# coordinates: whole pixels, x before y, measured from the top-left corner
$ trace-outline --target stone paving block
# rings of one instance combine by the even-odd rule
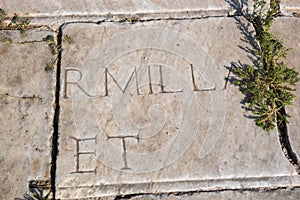
[[[300,180],[293,168],[286,159],[281,150],[276,131],[267,133],[256,127],[254,121],[244,116],[249,114],[242,108],[241,101],[243,97],[237,88],[229,84],[225,88],[228,69],[233,61],[239,61],[243,63],[250,63],[249,55],[244,49],[250,48],[249,44],[242,42],[244,37],[237,27],[237,20],[233,18],[209,18],[194,20],[174,20],[127,23],[118,23],[104,22],[100,24],[84,23],[69,24],[63,28],[61,89],[60,99],[59,149],[56,178],[57,198],[66,199],[122,195],[136,193],[162,193],[199,190],[264,188],[269,187],[295,187],[300,185]]]
[[[252,0],[250,0],[241,4],[240,1],[220,0],[191,0],[187,1],[183,0],[174,0],[170,1],[166,0],[143,0],[139,1],[133,0],[101,0],[79,1],[74,0],[66,1],[61,0],[55,1],[49,1],[29,0],[25,1],[11,0],[0,0],[0,7],[7,12],[9,16],[13,16],[16,12],[21,17],[30,18],[32,24],[47,25],[55,29],[60,25],[67,21],[97,21],[110,20],[114,21],[127,20],[144,19],[142,20],[155,19],[184,18],[200,18],[206,16],[226,16],[235,13],[235,10],[240,10],[241,5],[244,9],[252,7]]]
[[[299,18],[300,12],[300,1],[298,0],[282,0],[281,3],[281,8],[283,12],[283,13],[288,14],[294,14],[298,15]]]
[[[223,0],[191,0],[187,1],[181,0],[176,0],[170,1],[164,0],[160,1],[156,0],[145,0],[141,1],[129,0],[109,0],[111,1],[103,0],[79,1],[74,0],[66,1],[61,0],[53,1],[48,1],[30,0],[26,1],[12,0],[0,0],[0,7],[8,12],[12,14],[17,13],[23,16],[34,16],[32,17],[41,16],[55,16],[74,15],[78,16],[83,15],[91,15],[108,14],[106,13],[115,14],[121,13],[124,14],[140,13],[147,12],[145,13],[158,12],[187,11],[202,10],[221,10],[228,9],[227,3]]]
[[[10,37],[13,43],[0,42],[0,110],[0,120],[1,124],[0,131],[0,145],[1,149],[0,154],[0,192],[0,199],[7,199],[22,198],[25,193],[28,192],[28,185],[30,180],[50,180],[51,147],[53,104],[53,73],[44,70],[48,62],[52,62],[53,56],[46,42],[38,42],[48,35],[52,35],[52,33],[47,31],[28,31],[25,36],[20,34],[19,31],[0,31],[1,37]],[[27,41],[24,45],[20,43]]]

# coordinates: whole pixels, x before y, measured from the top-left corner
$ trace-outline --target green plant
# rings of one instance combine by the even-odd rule
[[[3,24],[6,17],[6,12],[2,9],[0,7],[0,30],[2,30],[4,25],[5,24]]]
[[[6,17],[6,12],[2,9],[0,7],[0,22],[2,22]]]
[[[0,41],[6,43],[13,43],[12,39],[6,36],[2,36],[2,34],[0,34]]]
[[[295,90],[293,86],[299,81],[299,73],[292,68],[288,68],[286,64],[283,60],[286,56],[289,49],[285,48],[282,41],[278,39],[275,35],[270,32],[270,29],[274,20],[280,13],[278,0],[271,0],[269,9],[265,12],[266,4],[266,0],[254,0],[254,10],[250,17],[250,21],[253,25],[256,34],[255,38],[259,45],[259,49],[253,51],[256,57],[258,58],[256,64],[244,67],[234,66],[232,72],[238,77],[233,80],[234,84],[240,87],[241,92],[246,95],[245,96],[244,102],[247,103],[247,107],[254,115],[257,126],[262,127],[264,130],[269,131],[279,126],[286,126],[289,116],[285,111],[285,106],[292,104],[292,100],[296,96],[291,92]]]
[[[19,199],[22,200],[47,200],[49,195],[49,192],[45,190],[40,188],[35,188],[37,189],[30,189],[30,192],[25,194],[24,197],[24,199]],[[19,200],[18,198],[17,200]]]
[[[24,194],[26,195],[23,195],[23,198],[15,198],[15,200],[42,200],[53,199],[51,195],[51,188],[50,190],[51,184],[49,180],[32,180],[30,181],[29,182],[29,191]]]
[[[9,25],[9,27],[14,28],[18,30],[20,30],[21,34],[25,34],[30,23],[30,20],[28,19],[22,19],[17,15],[16,14],[12,17],[11,22]]]
[[[44,39],[43,37],[43,41],[45,41],[48,45],[51,51],[51,54],[54,55],[56,54],[56,45],[55,41],[54,36],[50,35],[47,35]]]
[[[53,71],[54,67],[55,69],[56,60],[55,58],[54,60],[48,63],[47,62],[47,66],[43,69],[47,72]]]
[[[24,196],[23,194],[23,198],[14,198],[14,200],[48,200],[49,198],[49,190],[46,190],[42,188],[31,188]]]
[[[52,71],[54,69],[57,59],[57,47],[54,36],[50,35],[48,35],[42,40],[45,41],[48,45],[49,49],[50,47],[51,53],[51,54],[55,56],[56,58],[52,61],[46,64],[48,65],[44,68],[46,72]]]
[[[30,23],[30,20],[28,19],[22,19],[16,14],[11,18],[9,18],[4,10],[0,8],[0,30],[5,29],[15,29],[20,30],[21,34],[25,34]],[[9,24],[5,23],[5,19],[6,20],[11,22]]]
[[[71,43],[73,40],[71,36],[67,35],[66,34],[63,38],[63,41],[67,43]]]

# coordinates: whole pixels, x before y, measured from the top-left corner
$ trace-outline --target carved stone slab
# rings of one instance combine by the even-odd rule
[[[26,35],[21,35],[19,31],[1,31],[1,41],[4,37],[12,39],[12,43],[0,42],[0,120],[1,124],[0,129],[0,145],[1,149],[0,154],[0,183],[0,199],[9,199],[22,198],[28,191],[29,180],[50,180],[51,147],[53,111],[53,98],[52,94],[53,84],[53,73],[44,70],[48,63],[53,62],[53,56],[49,47],[43,40],[48,35],[52,35],[52,32],[44,31],[27,31]]]
[[[282,153],[276,132],[266,133],[256,127],[253,121],[245,116],[247,114],[240,103],[243,98],[238,89],[226,82],[231,62],[251,63],[246,50],[250,46],[242,41],[243,36],[237,26],[238,21],[233,18],[209,18],[194,20],[169,20],[128,23],[103,22],[99,24],[87,23],[68,24],[63,29],[61,73],[59,141],[59,151],[57,163],[56,186],[57,198],[66,199],[96,197],[135,193],[156,193],[178,191],[252,188],[269,187],[284,187],[300,185],[300,180]]]

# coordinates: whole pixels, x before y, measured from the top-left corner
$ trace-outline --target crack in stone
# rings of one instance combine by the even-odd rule
[[[22,99],[37,99],[41,101],[43,101],[43,100],[39,95],[35,96],[37,95],[27,96],[18,96],[12,95],[8,93],[3,93],[5,94],[0,94],[0,96],[5,96],[13,98]]]
[[[283,153],[288,161],[294,166],[296,171],[299,176],[300,174],[300,163],[296,154],[293,150],[289,140],[288,130],[286,122],[279,120],[277,123],[278,132],[279,136],[279,140],[281,147]],[[286,112],[284,107],[279,111],[284,115],[286,115]]]
[[[62,16],[60,14],[60,19],[63,18],[62,21],[64,22],[57,22],[57,25],[52,25],[55,27],[59,27],[64,26],[69,24],[84,23],[90,23],[99,25],[104,22],[120,23],[124,23],[133,24],[139,22],[164,21],[169,21],[176,20],[174,21],[187,20],[195,20],[211,18],[230,17],[244,17],[243,8],[228,8],[230,9],[202,10],[188,10],[165,12],[143,13],[138,13],[132,14],[128,13],[122,14],[110,14],[88,15],[75,15],[69,14]],[[20,19],[24,18],[32,20],[35,19],[37,24],[36,26],[34,23],[28,28],[28,30],[41,29],[49,30],[54,32],[58,32],[54,28],[48,25],[42,24],[46,22],[41,21],[42,25],[37,25],[40,20],[50,21],[57,16],[55,15],[48,16],[34,16],[20,17]],[[283,13],[277,17],[300,17],[297,15],[291,15]],[[91,18],[85,21],[84,18]],[[175,16],[170,16],[172,14]]]
[[[169,192],[165,193],[163,192],[158,194],[150,193],[139,193],[124,195],[119,195],[115,196],[114,200],[129,200],[136,197],[150,196],[160,198],[158,199],[165,197],[163,196],[168,196],[172,195],[177,196],[191,196],[196,194],[205,193],[209,193],[224,192],[228,191],[239,192],[270,192],[280,190],[288,190],[299,189],[300,187],[300,186],[291,187],[283,186],[278,186],[276,187],[271,187],[273,188],[267,187],[248,188],[236,189],[229,189],[231,188],[225,189],[215,189],[206,191],[202,190],[183,191],[181,192]]]
[[[225,16],[229,12],[234,12],[234,9],[228,8],[222,8],[208,9],[202,8],[194,9],[190,9],[186,8],[188,9],[175,10],[171,11],[165,10],[160,10],[145,12],[135,12],[133,15],[132,12],[124,11],[121,13],[122,11],[118,13],[112,14],[109,12],[105,12],[96,14],[81,14],[79,13],[75,14],[70,12],[68,13],[61,14],[47,13],[35,14],[23,16],[19,16],[21,20],[22,19],[48,19],[60,17],[61,18],[81,18],[96,17],[101,18],[99,17],[104,17],[109,18],[119,16],[143,16],[141,17],[154,16],[162,15],[169,16],[170,14],[185,15],[194,15],[203,16],[205,13],[207,17],[208,16],[220,15]]]
[[[65,24],[62,24],[59,28],[59,30],[57,36],[57,52],[58,50],[57,61],[56,73],[55,94],[54,106],[55,112],[54,110],[53,125],[52,148],[51,159],[51,167],[50,171],[51,179],[51,190],[53,198],[54,199],[55,199],[56,191],[56,185],[55,187],[56,181],[56,166],[58,150],[58,145],[59,125],[60,104],[60,91],[61,87],[60,86],[61,68],[61,64],[62,52],[61,48],[63,31]]]
[[[277,131],[279,135],[279,140],[283,154],[291,165],[294,166],[296,171],[299,176],[300,174],[300,163],[295,152],[293,150],[289,140],[288,130],[286,122],[283,121],[279,119],[277,119]],[[226,0],[230,5],[231,7],[237,11],[236,14],[241,17],[246,19],[248,23],[246,26],[239,18],[238,20],[237,15],[233,17],[236,19],[238,27],[245,36],[245,41],[251,45],[254,50],[256,50],[259,48],[255,41],[256,41],[254,37],[248,28],[248,27],[250,23],[253,27],[253,24],[250,19],[250,15],[252,15],[247,11],[249,10],[243,11],[243,5],[248,5],[246,0],[241,0],[241,3],[237,0],[233,1]],[[284,107],[279,111],[283,114],[282,115],[286,116],[286,111]],[[227,85],[227,80],[229,77],[229,73],[230,75],[231,68],[230,67],[228,74],[228,76],[226,80],[225,89]],[[279,8],[281,13],[278,17],[285,17],[285,15],[281,12],[281,8]],[[249,53],[248,49],[244,49],[245,51]],[[255,34],[256,33],[256,29],[254,29]],[[235,63],[231,63],[232,66]]]
[[[47,25],[29,25],[26,27],[26,31],[33,30],[42,30],[56,32],[54,29]],[[6,25],[5,25],[1,27],[1,30],[6,31],[20,31],[20,29],[18,29],[18,28]],[[30,18],[24,17],[20,17],[20,19],[28,19]]]

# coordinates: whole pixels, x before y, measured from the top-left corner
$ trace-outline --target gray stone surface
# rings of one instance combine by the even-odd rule
[[[141,19],[147,20],[150,19],[190,18],[200,18],[206,16],[226,16],[230,13],[233,14],[236,8],[231,7],[229,3],[233,2],[236,5],[240,5],[239,1],[215,0],[191,0],[187,1],[183,0],[174,0],[170,1],[166,0],[142,0],[138,1],[134,0],[100,0],[80,1],[74,0],[66,1],[62,0],[52,1],[28,0],[27,1],[9,0],[0,0],[0,8],[4,9],[12,17],[16,12],[20,16],[30,18],[32,24],[46,25],[56,29],[65,22],[78,21],[98,21],[109,20],[113,21]],[[249,6],[252,7],[252,0],[249,0]],[[244,9],[246,9],[248,5],[244,4]]]
[[[300,190],[299,188],[297,189],[280,189],[268,191],[220,191],[212,192],[192,193],[188,194],[166,195],[143,195],[131,198],[133,200],[200,200],[198,199],[205,200],[209,200],[213,199],[224,200],[232,199],[247,200],[251,199],[256,200],[294,200],[299,199],[300,194]]]
[[[286,61],[290,67],[294,67],[300,73],[300,64],[299,60],[300,50],[300,43],[296,41],[300,41],[300,37],[299,33],[300,29],[300,18],[278,18],[275,22],[272,30],[279,38],[283,40],[286,47],[291,48],[287,56]],[[294,150],[296,154],[300,157],[300,136],[299,132],[300,122],[300,88],[300,83],[298,83],[296,87],[297,88],[295,101],[293,102],[293,106],[288,106],[287,109],[288,113],[292,116],[289,126],[289,134],[291,143]]]
[[[241,40],[243,36],[237,26],[237,21],[232,18],[210,18],[206,19],[139,22],[133,23],[70,24],[63,28],[63,37],[71,39],[63,41],[60,132],[57,177],[57,197],[64,199],[94,197],[135,193],[154,193],[197,190],[208,191],[218,189],[243,189],[273,187],[294,187],[300,185],[300,179],[282,153],[276,132],[267,133],[256,127],[253,120],[245,117],[247,114],[240,103],[243,97],[236,87],[229,84],[224,88],[228,65],[233,61],[250,62],[248,55],[241,47],[250,47]],[[195,91],[193,81],[199,90]]]
[[[211,10],[227,10],[228,8],[227,3],[223,0],[191,0],[187,1],[181,0],[175,0],[171,1],[163,0],[164,1],[156,0],[144,0],[140,1],[130,0],[109,0],[111,1],[103,0],[79,1],[74,0],[68,1],[59,0],[55,1],[48,1],[30,0],[26,1],[10,0],[11,1],[4,0],[0,0],[0,7],[6,10],[7,12],[12,14],[17,13],[23,16],[41,17],[50,16],[62,16],[71,15],[78,16],[82,15],[89,16],[87,15],[112,14],[116,14],[120,13],[124,14],[160,12],[184,11]]]
[[[53,73],[44,70],[48,62],[52,62],[53,56],[46,42],[29,42],[32,41],[39,41],[52,32],[38,31],[27,32],[26,36],[20,34],[19,31],[0,31],[1,37],[10,37],[14,43],[8,43],[0,42],[0,120],[1,124],[0,131],[0,145],[1,149],[0,154],[0,183],[0,199],[8,199],[21,198],[28,190],[28,185],[30,180],[46,180],[50,178],[51,146],[53,111],[52,107],[53,101],[52,88],[53,90]],[[30,43],[20,44],[25,41]]]
[[[299,18],[300,10],[300,1],[298,0],[282,0],[281,3],[282,11],[286,14],[290,14],[297,13]]]
[[[164,199],[299,199],[300,178],[283,154],[276,131],[267,133],[256,127],[253,120],[246,117],[249,113],[244,110],[241,103],[243,96],[238,88],[225,81],[231,62],[252,63],[246,50],[251,47],[244,40],[240,22],[252,31],[243,19],[234,16],[242,9],[251,11],[253,1],[228,0],[176,0],[172,1],[142,0],[36,1],[0,0],[0,8],[5,10],[9,17],[16,15],[32,20],[25,36],[18,31],[0,31],[0,138],[0,183],[0,199],[24,198],[30,180],[49,180],[50,176],[51,156],[52,135],[59,134],[55,191],[57,199],[126,199],[141,200]],[[292,48],[287,57],[288,64],[300,72],[299,0],[281,0],[281,7],[284,17],[277,18],[272,31],[284,40],[286,46]],[[53,62],[57,55],[52,55],[49,46],[43,40],[48,34],[62,39],[62,56],[57,59],[61,69],[60,82],[60,100],[58,105],[54,104],[55,82],[55,71],[44,71],[47,64]],[[300,83],[298,83],[294,104],[286,109],[292,117],[289,126],[289,136],[293,150],[300,158],[300,138],[299,134],[300,114]],[[53,130],[54,107],[60,106],[58,130]],[[6,39],[11,37],[13,44]]]

